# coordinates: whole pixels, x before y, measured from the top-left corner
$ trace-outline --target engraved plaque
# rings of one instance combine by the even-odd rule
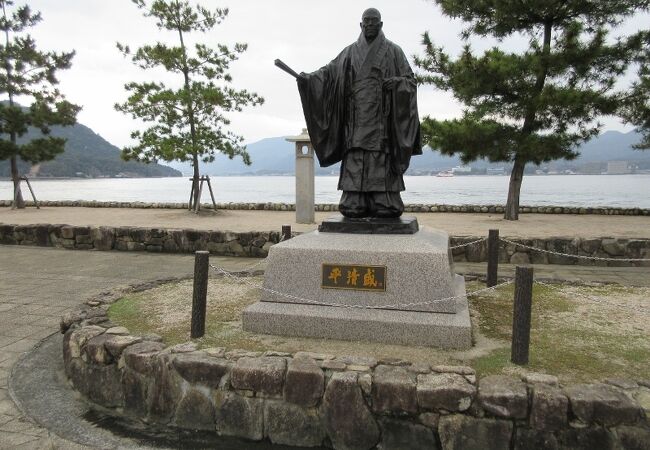
[[[341,289],[384,292],[386,288],[386,266],[355,265],[322,263],[322,278],[321,287],[325,289]]]

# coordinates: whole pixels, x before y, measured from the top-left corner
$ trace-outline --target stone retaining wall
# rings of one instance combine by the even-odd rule
[[[647,449],[650,442],[650,380],[611,380],[601,383],[560,386],[556,377],[540,374],[529,374],[522,379],[504,376],[488,376],[477,380],[473,368],[461,366],[435,366],[392,359],[378,360],[368,357],[346,357],[300,352],[293,354],[269,351],[264,353],[222,348],[198,349],[192,342],[165,348],[158,336],[136,336],[108,321],[105,304],[113,300],[104,298],[83,311],[63,316],[61,323],[65,372],[74,388],[110,414],[128,418],[141,426],[159,425],[189,430],[200,430],[257,441],[268,439],[271,443],[306,447],[323,445],[337,449],[440,449],[467,450],[560,448],[583,449]]]
[[[520,213],[551,214],[580,214],[650,216],[650,209],[638,208],[545,206],[524,206],[520,206]],[[78,200],[63,200],[61,201],[39,201],[40,205],[46,207],[80,207],[103,208],[127,208],[150,209],[154,208],[169,209],[187,209],[187,203],[117,202],[88,201]],[[434,213],[440,212],[475,213],[504,214],[504,205],[456,205],[434,204],[406,204],[404,212],[411,213],[418,212],[423,213],[430,212]],[[236,203],[217,203],[217,208],[225,210],[258,210],[281,211],[295,211],[295,204],[287,203],[254,203],[250,202]],[[338,211],[338,204],[322,204],[315,204],[315,211]],[[13,202],[9,200],[0,200],[0,207],[9,207]],[[212,209],[212,204],[204,203],[201,208]],[[27,206],[33,206],[33,202],[27,201]]]
[[[46,246],[82,250],[107,250],[179,253],[191,253],[198,250],[209,250],[211,254],[225,256],[267,257],[270,246],[280,241],[281,232],[251,232],[207,231],[187,229],[154,229],[134,227],[95,227],[48,224],[20,225],[0,224],[0,244]],[[500,262],[523,264],[527,263],[546,264],[620,266],[650,266],[650,261],[617,261],[616,258],[650,259],[650,239],[593,238],[589,239],[552,237],[541,239],[508,239],[528,246],[566,254],[615,259],[610,261],[583,259],[544,253],[500,242]],[[455,261],[483,262],[487,260],[487,240],[452,250]],[[450,243],[452,247],[477,240],[480,236],[470,237],[450,237]]]
[[[237,233],[226,231],[207,231],[188,229],[166,229],[130,227],[103,227],[75,226],[55,224],[13,225],[0,224],[0,244],[11,245],[25,245],[46,246],[79,250],[105,250],[161,252],[174,253],[192,253],[198,250],[207,250],[216,255],[229,256],[266,257],[270,246],[280,241],[281,232],[245,232]]]

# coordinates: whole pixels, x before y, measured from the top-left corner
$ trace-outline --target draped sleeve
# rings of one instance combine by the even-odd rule
[[[403,52],[399,47],[395,46],[395,66],[398,77],[395,84],[391,90],[387,92],[391,113],[388,120],[389,138],[389,147],[393,153],[392,162],[398,166],[393,168],[397,173],[402,174],[407,170],[412,155],[422,155],[422,150],[417,100],[417,85],[413,73]]]
[[[345,150],[346,90],[345,83],[349,60],[349,46],[340,53],[333,61],[315,72],[309,73],[298,79],[298,88],[305,118],[311,141],[321,167],[326,167],[334,164],[342,160]]]

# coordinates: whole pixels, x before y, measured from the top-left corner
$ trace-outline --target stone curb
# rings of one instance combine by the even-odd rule
[[[337,357],[312,353],[256,352],[223,348],[199,349],[193,341],[165,348],[158,336],[128,336],[128,331],[111,323],[107,316],[108,306],[129,290],[123,290],[90,299],[81,311],[65,315],[61,321],[65,372],[73,386],[86,398],[111,414],[137,422],[138,426],[161,425],[187,430],[200,430],[257,441],[267,439],[273,443],[298,446],[332,445],[335,449],[362,448],[437,448],[436,441],[447,449],[465,449],[469,443],[489,443],[489,448],[538,449],[542,443],[561,448],[572,447],[575,442],[593,442],[596,448],[637,448],[638,443],[650,442],[650,390],[647,380],[611,380],[601,383],[560,386],[556,377],[542,374],[528,374],[522,380],[500,375],[484,377],[478,380],[472,367],[461,366],[435,366],[398,360],[378,360],[368,357]],[[164,280],[129,288],[138,289],[156,286]]]
[[[266,257],[271,246],[279,242],[281,238],[281,231],[252,232],[208,231],[204,230],[149,228],[136,227],[74,226],[62,224],[45,224],[17,225],[0,223],[0,245],[28,245],[83,250],[98,250],[139,251],[173,253],[192,253],[199,250],[206,250],[214,255],[223,256]],[[503,263],[522,264],[547,264],[625,267],[631,266],[650,267],[650,261],[625,261],[616,259],[650,259],[650,239],[636,239],[604,237],[600,238],[576,238],[553,237],[549,238],[508,239],[513,242],[549,251],[586,257],[612,258],[607,261],[549,254],[502,242],[499,243],[499,261]],[[487,241],[478,242],[468,246],[453,248],[482,238],[476,236],[451,236],[450,242],[454,262],[487,262]]]
[[[520,213],[527,214],[580,214],[650,216],[650,209],[644,208],[596,207],[575,207],[550,205],[546,206],[524,206],[520,206]],[[141,202],[111,202],[76,200],[63,200],[59,201],[39,201],[40,206],[51,207],[74,207],[107,208],[168,209],[187,209],[187,203]],[[457,205],[435,204],[406,204],[404,212],[411,213],[435,213],[439,212],[500,214],[504,213],[505,205]],[[217,209],[231,210],[295,211],[295,204],[285,203],[229,202],[231,203],[217,203]],[[316,212],[338,211],[338,204],[321,203],[314,206]],[[0,207],[11,207],[12,200],[0,200]],[[203,209],[213,209],[212,203],[201,203]],[[29,207],[35,204],[31,201],[25,201]]]

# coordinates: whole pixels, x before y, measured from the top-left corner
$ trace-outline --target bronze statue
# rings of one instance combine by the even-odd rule
[[[305,117],[311,140],[321,166],[325,168],[342,160],[338,189],[343,191],[339,207],[340,213],[349,218],[372,217],[399,217],[405,209],[399,193],[404,190],[403,174],[407,170],[411,156],[422,154],[417,103],[417,88],[414,75],[401,48],[385,38],[382,29],[383,24],[379,11],[373,8],[364,11],[360,25],[362,31],[357,41],[343,50],[333,61],[315,72],[296,74],[279,60],[276,65],[296,76]]]

